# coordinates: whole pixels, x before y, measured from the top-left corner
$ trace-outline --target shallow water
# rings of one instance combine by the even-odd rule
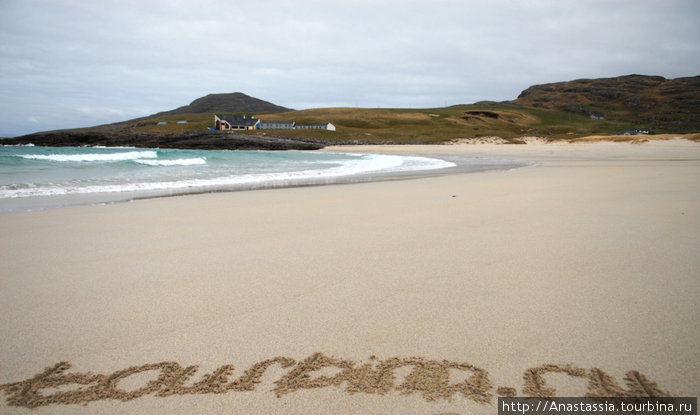
[[[240,190],[369,180],[373,177],[432,171],[455,168],[458,163],[431,157],[396,155],[291,151],[276,152],[262,151],[198,150],[86,147],[1,146],[0,151],[0,211],[26,210],[75,204],[100,203],[129,200],[136,198],[191,193]],[[475,159],[469,166],[475,170],[512,167],[513,161]]]

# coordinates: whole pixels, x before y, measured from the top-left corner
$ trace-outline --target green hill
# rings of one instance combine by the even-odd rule
[[[247,113],[265,120],[286,120],[301,123],[330,122],[336,126],[336,131],[314,130],[260,130],[243,132],[247,134],[262,134],[335,141],[426,143],[437,143],[459,138],[497,136],[516,141],[518,137],[534,135],[556,138],[572,138],[597,134],[608,134],[627,128],[633,128],[635,124],[622,121],[596,120],[586,116],[564,111],[524,107],[509,103],[481,103],[470,105],[461,105],[442,108],[416,109],[323,108],[275,113]],[[172,133],[193,130],[202,130],[213,126],[214,113],[160,115],[147,118],[122,126],[124,132]],[[178,123],[186,120],[187,124]]]
[[[498,136],[513,142],[519,142],[518,137],[535,135],[553,139],[569,139],[593,135],[608,135],[629,128],[648,128],[653,133],[691,133],[700,131],[700,76],[670,80],[655,76],[630,75],[615,78],[587,79],[533,86],[523,91],[516,100],[498,103],[487,101],[469,105],[459,105],[441,108],[410,109],[324,108],[295,111],[240,93],[212,94],[195,100],[187,106],[137,119],[79,130],[125,135],[182,133],[210,129],[214,124],[214,114],[254,115],[263,120],[282,120],[300,123],[334,123],[336,131],[314,130],[261,130],[240,132],[247,134],[316,139],[326,142],[425,143],[438,143],[460,138]]]

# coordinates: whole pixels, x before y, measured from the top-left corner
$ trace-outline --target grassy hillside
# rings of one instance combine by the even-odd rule
[[[180,133],[189,131],[206,130],[214,125],[214,114],[254,115],[263,120],[294,121],[298,123],[334,123],[336,131],[314,130],[263,130],[244,132],[252,134],[299,137],[331,141],[435,143],[456,139],[498,136],[513,142],[524,136],[539,136],[551,139],[572,139],[585,136],[608,135],[625,129],[650,128],[653,133],[692,133],[700,131],[700,76],[668,80],[657,76],[628,75],[614,78],[586,79],[532,86],[522,92],[516,100],[498,103],[488,101],[469,105],[460,105],[442,108],[412,109],[325,108],[293,111],[241,93],[211,94],[195,100],[189,105],[143,118],[80,130],[116,133]]]
[[[147,118],[141,119],[134,123],[124,125],[123,128],[140,132],[173,133],[178,132],[201,130],[206,130],[210,127],[214,126],[214,113],[191,113],[189,114],[163,115],[155,115]],[[178,121],[186,121],[186,124],[178,124]],[[159,122],[165,122],[165,125],[158,125]]]
[[[263,120],[287,120],[299,123],[332,122],[338,131],[308,130],[279,130],[253,131],[248,134],[266,134],[293,137],[301,137],[333,141],[342,140],[381,142],[436,143],[458,138],[496,136],[511,139],[527,135],[536,135],[553,138],[573,138],[589,135],[610,133],[634,126],[627,123],[598,120],[564,111],[528,108],[510,104],[485,103],[428,109],[377,109],[355,108],[327,108],[254,115]],[[213,126],[214,113],[153,116],[121,127],[132,132],[147,132],[170,133],[194,130],[203,130]],[[178,124],[177,121],[187,121],[187,124]],[[164,121],[166,125],[156,125]]]
[[[500,136],[504,138],[516,138],[525,135],[540,135],[560,138],[573,137],[619,130],[624,124],[592,120],[587,117],[564,112],[527,108],[502,104],[483,104],[479,105],[462,105],[443,108],[421,109],[366,109],[344,108],[317,109],[265,115],[260,118],[275,120],[288,119],[299,122],[314,122],[331,121],[337,128],[336,132],[318,132],[323,138],[332,139],[333,134],[352,140],[422,142],[439,142],[457,138],[488,136]],[[303,135],[306,131],[294,131],[289,134]]]

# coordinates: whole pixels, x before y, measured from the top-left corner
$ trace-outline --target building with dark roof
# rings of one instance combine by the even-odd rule
[[[249,130],[264,129],[268,130],[273,129],[314,129],[336,131],[336,127],[331,123],[314,123],[298,124],[293,121],[263,121],[252,116],[222,115],[215,115],[215,130],[229,131],[230,130]]]
[[[215,129],[224,131],[233,130],[251,130],[260,129],[260,120],[254,117],[245,115],[241,116],[231,115],[215,115]]]

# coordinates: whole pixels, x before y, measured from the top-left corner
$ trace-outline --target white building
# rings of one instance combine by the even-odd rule
[[[331,123],[330,122],[328,123],[319,123],[301,124],[297,124],[295,125],[295,129],[318,129],[323,130],[336,131],[336,127]]]

